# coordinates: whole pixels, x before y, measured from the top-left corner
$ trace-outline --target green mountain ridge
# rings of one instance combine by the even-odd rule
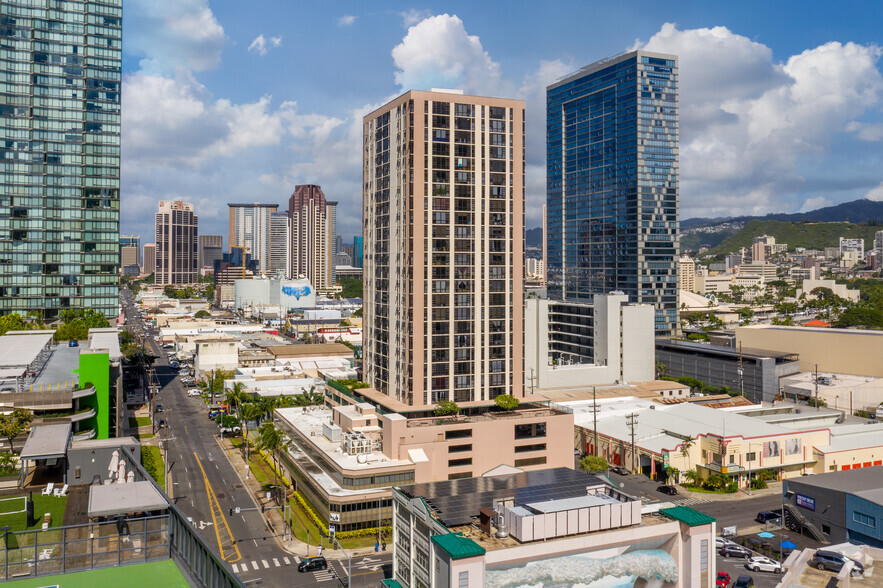
[[[839,238],[864,238],[866,251],[872,247],[875,233],[883,229],[881,225],[861,224],[842,222],[787,222],[767,220],[752,220],[741,229],[708,251],[708,255],[721,255],[738,252],[741,247],[751,247],[755,236],[768,235],[775,237],[777,243],[786,243],[790,251],[797,247],[812,249],[822,249],[839,245]]]

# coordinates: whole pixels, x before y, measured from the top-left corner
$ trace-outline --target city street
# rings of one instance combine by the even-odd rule
[[[151,337],[144,337],[150,353],[157,357],[154,366],[160,389],[155,402],[165,405],[161,416],[167,425],[157,433],[167,448],[170,487],[167,493],[191,519],[195,527],[235,573],[248,585],[338,586],[346,579],[347,561],[329,560],[329,570],[297,573],[297,565],[301,559],[281,549],[275,539],[283,530],[281,511],[272,512],[273,529],[269,529],[255,502],[219,446],[217,425],[208,418],[206,403],[199,397],[187,397],[176,371],[169,367],[168,357]],[[353,586],[376,586],[391,570],[391,554],[352,558]],[[123,299],[125,312],[130,330],[140,330],[141,326],[131,304],[131,294],[124,290]],[[230,508],[241,508],[241,513],[230,515]]]

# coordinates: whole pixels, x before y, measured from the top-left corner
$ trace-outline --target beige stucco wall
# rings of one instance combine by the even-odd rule
[[[766,326],[736,327],[736,342],[746,347],[799,354],[800,368],[803,372],[815,369],[813,364],[818,364],[819,371],[879,377],[883,376],[883,331],[873,331],[845,329]]]

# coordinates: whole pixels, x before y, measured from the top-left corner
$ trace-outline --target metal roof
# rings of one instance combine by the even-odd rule
[[[660,509],[659,512],[664,515],[684,523],[691,527],[704,525],[713,523],[717,520],[710,516],[685,506],[676,506],[676,507]]]
[[[448,533],[448,534],[432,536],[432,540],[436,545],[449,554],[452,559],[460,559],[470,557],[482,556],[486,553],[485,549],[470,539],[455,533]]]
[[[25,460],[61,458],[65,457],[70,440],[72,427],[70,423],[63,424],[41,425],[33,426],[20,454],[20,458]]]
[[[110,516],[169,509],[169,503],[158,489],[149,481],[141,481],[128,483],[97,485],[90,486],[88,509],[87,513],[89,517]]]
[[[810,486],[828,489],[835,489],[839,491],[854,494],[860,492],[879,488],[883,479],[883,465],[819,474],[786,480],[789,490],[794,490],[802,486]]]
[[[662,348],[666,348],[674,350],[700,353],[734,358],[738,359],[740,355],[740,349],[689,341],[661,339],[657,339],[655,343],[657,349]],[[741,350],[742,358],[753,359],[771,358],[782,359],[792,359],[796,360],[799,354],[795,353],[783,352],[746,347]]]
[[[606,484],[603,478],[563,467],[496,476],[477,477],[415,484],[396,488],[399,492],[410,498],[422,498],[430,509],[445,526],[456,526],[470,523],[482,507],[492,508],[494,500],[511,499],[519,505],[586,496],[588,487]]]
[[[6,334],[0,338],[0,368],[25,367],[36,359],[43,348],[47,346],[52,339],[54,332],[41,331],[27,334]]]

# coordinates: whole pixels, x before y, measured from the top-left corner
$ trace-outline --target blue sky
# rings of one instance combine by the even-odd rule
[[[339,204],[339,232],[348,237],[361,231],[361,117],[408,88],[457,87],[471,93],[521,98],[527,101],[527,227],[539,226],[545,194],[544,89],[548,83],[590,62],[637,47],[674,53],[681,59],[681,218],[805,210],[864,197],[883,200],[883,77],[880,72],[882,3],[876,2],[507,2],[387,3],[202,0],[127,0],[124,27],[122,233],[142,234],[145,243],[153,240],[153,215],[161,198],[193,201],[200,217],[200,233],[226,235],[227,201],[274,202],[283,210],[296,184],[317,183]]]

